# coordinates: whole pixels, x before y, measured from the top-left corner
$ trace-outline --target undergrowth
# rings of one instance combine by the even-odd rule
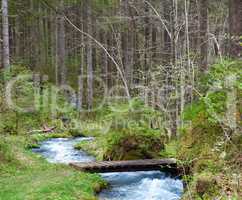
[[[50,164],[40,156],[32,153],[30,148],[38,147],[40,141],[55,137],[72,137],[82,134],[77,130],[73,130],[68,127],[63,127],[62,117],[65,116],[68,120],[78,114],[71,106],[64,112],[52,106],[50,102],[45,100],[50,99],[51,94],[48,90],[54,91],[58,89],[54,86],[47,82],[42,82],[42,93],[34,86],[33,76],[26,79],[18,80],[15,84],[11,93],[14,105],[16,105],[20,108],[12,109],[9,105],[4,95],[5,85],[3,81],[0,82],[1,97],[0,98],[0,189],[0,199],[5,200],[50,200],[54,199],[63,200],[92,200],[96,199],[96,193],[106,186],[99,175],[93,174],[81,173],[65,165],[54,164]],[[5,79],[5,84],[19,75],[33,74],[27,68],[19,66],[13,66],[8,73],[0,72],[1,80]],[[43,125],[51,127],[55,126],[55,133],[37,134]],[[60,107],[65,104],[65,97],[61,94],[56,97]],[[28,112],[23,112],[23,108],[28,109]]]
[[[137,99],[133,99],[127,103],[111,104],[106,107],[104,111],[101,111],[102,115],[100,119],[96,118],[96,123],[100,122],[101,126],[97,126],[93,129],[88,129],[83,131],[84,135],[95,136],[95,141],[89,145],[85,142],[81,142],[75,146],[76,148],[85,150],[94,155],[100,160],[125,160],[142,159],[155,158],[159,157],[160,150],[164,148],[164,144],[167,138],[165,131],[162,125],[162,121],[163,117],[161,113],[156,111],[150,107],[146,106],[143,102]]]
[[[187,187],[183,199],[209,200],[214,199],[229,199],[240,200],[242,195],[241,189],[242,153],[241,118],[242,106],[241,61],[225,61],[212,66],[208,74],[199,81],[200,92],[192,104],[187,105],[182,117],[184,126],[180,130],[180,135],[175,139],[170,140],[164,125],[164,115],[135,98],[128,102],[111,103],[92,113],[87,113],[87,116],[82,116],[71,107],[64,113],[57,109],[54,116],[50,114],[49,106],[39,106],[42,108],[28,114],[10,110],[6,105],[2,96],[0,100],[1,115],[0,122],[0,132],[2,136],[0,143],[0,150],[1,188],[0,195],[7,199],[44,199],[45,193],[53,199],[79,199],[93,199],[94,191],[104,185],[98,176],[79,173],[73,171],[67,167],[49,164],[29,152],[25,148],[37,147],[39,142],[52,137],[70,137],[83,135],[96,137],[92,143],[84,141],[76,145],[76,149],[83,149],[94,155],[99,160],[123,160],[168,157],[176,158],[183,167],[189,166],[191,172],[183,177]],[[13,92],[19,105],[26,106],[25,100],[31,105],[32,85],[27,82],[23,87]],[[38,129],[45,123],[56,127],[56,133],[48,134],[26,134],[29,130]],[[68,119],[70,125],[74,119],[82,119],[80,127],[71,128],[63,127],[62,116]],[[27,70],[16,66],[9,77],[15,77],[21,71]],[[64,105],[64,98],[62,94],[58,99],[60,105]],[[39,99],[48,99],[47,92],[43,92]],[[44,83],[44,91],[49,89],[49,83]],[[238,106],[235,112],[229,107]],[[17,191],[15,185],[21,185]],[[16,196],[11,195],[15,190]],[[18,144],[18,140],[25,141]],[[1,93],[4,88],[1,84]],[[10,178],[14,174],[16,178]],[[235,120],[237,127],[233,124]]]
[[[184,123],[188,125],[183,127],[180,138],[177,141],[177,147],[174,151],[168,150],[172,143],[167,146],[168,154],[175,153],[178,160],[180,160],[182,165],[189,165],[190,169],[190,175],[184,177],[188,185],[187,191],[184,195],[183,199],[203,199],[207,200],[214,199],[232,199],[237,200],[241,199],[242,195],[241,187],[242,183],[240,178],[242,170],[242,153],[241,117],[241,104],[242,100],[241,91],[241,70],[242,62],[225,61],[222,63],[212,66],[207,76],[200,83],[204,90],[203,95],[195,102],[191,105],[188,105],[183,115],[183,120],[191,123]],[[236,112],[231,114],[231,105],[237,106]],[[229,100],[235,94],[234,102],[228,104]],[[235,118],[237,126],[231,123],[231,118]]]

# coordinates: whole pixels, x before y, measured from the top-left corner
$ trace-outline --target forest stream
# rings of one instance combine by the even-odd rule
[[[178,179],[172,178],[167,174],[159,171],[150,171],[148,172],[136,172],[114,173],[106,173],[101,175],[111,186],[107,189],[102,191],[99,195],[99,199],[104,200],[168,200],[178,200],[181,198],[183,191],[183,185],[182,181]],[[54,163],[62,163],[67,164],[71,162],[83,162],[94,161],[95,158],[82,151],[76,150],[74,149],[74,145],[83,140],[87,140],[91,142],[94,139],[92,138],[79,137],[70,139],[62,138],[52,139],[45,141],[41,143],[40,148],[33,149],[34,152],[40,154],[46,158],[49,162]]]

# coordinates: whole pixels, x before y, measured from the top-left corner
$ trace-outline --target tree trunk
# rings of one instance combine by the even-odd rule
[[[3,60],[2,62],[3,58],[3,51],[2,42],[0,42],[0,69],[4,68],[3,67]],[[2,26],[0,26],[0,33],[2,33]]]
[[[78,85],[78,90],[77,107],[80,112],[82,111],[83,107],[83,101],[84,87],[83,82],[84,68],[83,70],[84,66],[84,62],[85,64],[84,58],[85,52],[84,47],[82,47],[81,52],[81,62],[79,70]],[[81,37],[83,38],[83,36]],[[83,41],[83,39],[81,40]]]
[[[65,21],[64,17],[60,14],[59,16],[58,14],[58,20],[57,18],[58,23],[57,32],[57,65],[60,72],[59,71],[60,79],[59,84],[65,84],[66,82],[66,74],[65,57],[65,53],[66,55],[65,48]],[[60,5],[60,10],[64,11],[63,10],[64,8],[64,4],[63,0],[61,0]]]
[[[87,40],[87,77],[88,75],[87,82],[88,91],[87,94],[88,110],[91,110],[93,106],[93,54],[92,41],[89,37]],[[89,3],[87,10],[87,30],[88,34],[92,35],[92,20],[90,4]]]
[[[230,0],[229,11],[229,16],[230,42],[230,56],[233,57],[241,57],[242,55],[242,48],[240,44],[240,38],[242,35],[242,1],[240,0]]]
[[[85,57],[85,50],[84,39],[85,39],[83,34],[81,34],[79,38],[81,42],[80,55],[81,62],[80,65],[79,70],[78,87],[78,94],[77,103],[77,107],[80,113],[83,109],[83,105],[84,87],[84,75]],[[80,22],[80,26],[83,31],[84,31],[84,16],[82,13],[81,17],[82,21]],[[81,12],[84,13],[83,2],[81,5]]]
[[[101,51],[101,61],[102,75],[103,80],[105,83],[105,85],[108,89],[108,58],[107,54],[103,51]],[[100,39],[103,44],[104,44],[107,49],[108,49],[107,42],[107,35],[105,31],[106,30],[101,30],[100,33]]]
[[[187,4],[188,9],[190,12],[189,16],[188,14],[188,19],[190,20],[189,29],[191,44],[191,50],[194,51],[195,54],[198,54],[199,50],[199,31],[198,33],[199,27],[199,22],[198,24],[199,18],[199,8],[197,0],[190,0],[190,4]]]
[[[10,58],[9,41],[9,29],[8,12],[8,0],[2,0],[2,27],[3,45],[3,66],[6,70],[7,69],[10,67]]]
[[[209,1],[207,0],[199,0],[199,11],[200,31],[199,29],[200,35],[200,55],[201,55],[200,59],[201,71],[207,71],[208,67],[208,7]]]
[[[150,52],[149,47],[150,49],[151,33],[151,29],[150,12],[149,6],[146,2],[145,4],[145,8],[144,9],[145,13],[144,24],[145,28],[144,31],[145,42],[144,49],[144,67],[145,85],[149,84],[148,83],[149,75],[148,76],[150,61]]]
[[[170,65],[170,63],[174,61],[173,56],[173,49],[172,51],[173,45],[173,34],[172,34],[174,31],[172,21],[173,23],[173,18],[172,14],[173,12],[173,8],[172,6],[173,2],[169,0],[165,0],[167,1],[162,2],[162,6],[164,15],[164,18],[167,22],[168,29],[170,30],[170,36],[167,30],[164,30],[163,37],[164,43],[163,48],[164,46],[163,52],[164,50],[163,56],[164,62],[169,65]]]
[[[15,48],[15,54],[16,58],[14,59],[18,60],[20,59],[22,54],[21,53],[21,32],[20,28],[21,26],[20,22],[21,23],[19,18],[18,16],[15,20],[15,42],[16,40],[15,45],[16,45]]]
[[[122,33],[122,61],[124,67],[125,73],[125,77],[129,86],[131,85],[132,80],[131,76],[132,70],[132,47],[133,43],[131,31],[131,26],[133,25],[129,25],[129,21],[125,20],[128,16],[129,18],[129,4],[128,0],[124,0],[122,4],[120,5],[122,6],[121,11],[121,17],[123,17],[125,21],[125,25],[124,29]]]

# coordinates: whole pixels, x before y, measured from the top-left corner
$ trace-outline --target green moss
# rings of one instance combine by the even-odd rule
[[[164,145],[164,149],[160,152],[160,156],[166,158],[176,158],[178,153],[179,147],[179,142],[177,140],[174,140],[170,141]]]
[[[139,128],[141,129],[124,129],[119,132],[110,132],[105,136],[105,140],[102,143],[102,148],[104,149],[104,153],[103,158],[106,160],[126,160],[152,158],[158,157],[160,150],[164,148],[164,138],[160,132],[155,130],[149,129],[145,129]]]
[[[91,142],[83,141],[76,145],[75,148],[84,150],[95,156],[99,160],[131,160],[136,159],[155,158],[159,157],[160,152],[164,147],[165,136],[160,133],[160,131],[149,129],[144,129],[141,128],[137,129],[123,129],[118,132],[114,131],[111,131],[106,134],[97,136],[94,141]]]
[[[201,156],[205,157],[212,153],[212,151],[211,151],[214,146],[215,141],[218,141],[223,135],[223,131],[220,125],[218,124],[214,124],[209,122],[207,118],[202,115],[201,115],[195,120],[194,121],[192,127],[186,130],[186,132],[181,136],[180,141],[180,147],[179,151],[178,156],[181,160],[192,160]],[[206,155],[201,155],[204,154]]]
[[[84,136],[89,137],[98,137],[102,135],[102,133],[100,129],[86,129],[82,131]]]
[[[217,196],[219,193],[218,185],[216,179],[216,178],[213,174],[209,173],[202,173],[197,176],[195,181],[196,193],[200,196],[198,197],[204,198],[213,196]]]
[[[99,146],[98,142],[99,142],[97,138],[96,140],[90,141],[92,142],[88,141],[82,141],[79,143],[75,145],[75,148],[79,150],[82,150],[89,153],[89,154],[94,156],[97,160],[103,160],[103,149]]]
[[[155,158],[159,157],[160,151],[164,148],[164,144],[167,139],[164,129],[160,124],[163,114],[146,105],[141,101],[137,99],[133,99],[128,102],[123,102],[113,103],[108,106],[104,106],[103,108],[96,112],[96,118],[87,120],[82,125],[82,133],[86,136],[93,136],[96,138],[94,142],[82,142],[75,147],[84,150],[95,156],[100,160],[127,160],[151,158]]]
[[[80,129],[70,129],[69,131],[68,129],[68,134],[74,137],[79,137],[84,136],[84,135]]]

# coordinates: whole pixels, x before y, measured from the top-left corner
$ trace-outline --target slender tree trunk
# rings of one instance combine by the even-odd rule
[[[93,54],[92,41],[89,37],[87,40],[87,76],[88,76],[87,80],[87,84],[88,90],[87,95],[88,109],[91,110],[93,106]],[[88,25],[87,26],[87,30],[88,34],[92,35],[92,20],[90,4],[89,4],[87,8],[87,21]]]
[[[157,25],[155,24],[153,24],[152,29],[152,59],[154,64],[155,64],[157,57]]]
[[[38,66],[39,63],[38,63],[40,55],[39,50],[40,49],[39,46],[40,37],[39,24],[40,17],[39,16],[36,20],[36,21],[29,30],[28,33],[25,28],[23,37],[24,39],[24,44],[23,46],[26,50],[25,54],[26,58],[28,58],[31,69],[33,69],[33,66]],[[39,3],[32,0],[30,2],[30,11],[33,12],[37,12],[36,9],[36,5],[34,4]],[[29,39],[26,39],[27,38]],[[26,48],[27,47],[29,48]]]
[[[128,84],[130,87],[131,82],[132,64],[132,46],[133,42],[131,37],[132,37],[130,30],[130,26],[127,20],[125,20],[125,19],[129,17],[129,4],[128,0],[124,0],[122,4],[121,2],[121,17],[123,17],[124,18],[125,22],[125,26],[123,31],[122,34],[122,61],[124,68],[125,72],[125,76]]]
[[[80,52],[80,57],[81,61],[79,69],[78,87],[78,91],[77,106],[78,110],[81,112],[83,108],[83,104],[84,88],[84,75],[85,57],[85,49],[84,40],[84,36],[82,33],[80,36],[81,45]],[[81,29],[84,31],[84,15],[82,14],[81,16],[82,22],[80,24]],[[83,2],[81,5],[81,9],[82,13],[85,13],[83,11]]]
[[[242,48],[240,44],[240,38],[242,35],[242,1],[240,0],[230,0],[229,5],[229,21],[230,39],[230,56],[233,57],[241,57],[242,55]]]
[[[102,77],[105,83],[105,86],[108,87],[108,58],[107,54],[103,51],[101,51],[101,59],[100,57],[101,61]],[[107,38],[105,30],[101,30],[100,33],[100,39],[103,44],[107,46],[105,47],[108,48],[107,45]]]
[[[136,12],[138,11],[134,12],[135,11],[131,12],[130,13],[132,17],[132,21],[133,27],[132,31],[133,37],[133,42],[132,57],[132,61],[133,69],[132,67],[133,72],[132,77],[132,81],[134,84],[138,84],[140,80],[140,78],[137,72],[140,66],[141,66],[140,61],[139,42],[139,34],[138,34],[136,21],[134,20],[134,16],[139,14]]]
[[[208,30],[208,7],[209,1],[207,0],[199,0],[199,11],[200,31],[199,29],[200,35],[200,55],[201,55],[200,59],[201,71],[207,71],[208,67]]]
[[[84,87],[83,83],[84,67],[84,58],[85,52],[84,47],[82,47],[81,52],[81,62],[79,70],[78,85],[78,98],[77,107],[79,111],[82,111],[83,105],[83,101]],[[83,39],[83,36],[82,37]]]
[[[56,18],[56,14],[53,12],[51,12],[50,15],[50,25],[51,25],[50,29],[51,35],[50,34],[51,39],[50,37],[51,42],[50,45],[51,45],[50,47],[51,51],[50,49],[51,59],[51,65],[54,66],[56,65],[56,49],[57,51],[56,46],[57,46],[56,43],[56,38],[55,40],[56,34],[56,25],[57,27]],[[56,84],[57,82],[56,77],[54,77],[55,79]]]
[[[3,68],[3,51],[2,42],[0,42],[0,69]],[[0,26],[0,33],[2,33],[2,26]],[[1,20],[1,22],[2,22],[2,21]],[[0,107],[1,107],[1,106],[0,105]]]
[[[47,38],[45,38],[44,29],[44,24],[43,17],[40,15],[38,18],[38,29],[37,27],[38,38],[36,42],[38,44],[34,47],[37,48],[38,48],[38,54],[36,55],[38,62],[36,63],[39,68],[40,66],[40,71],[45,65],[45,43]],[[44,12],[41,4],[39,2],[38,4],[38,13],[40,13]],[[37,36],[33,36],[34,38]]]
[[[199,18],[199,8],[197,0],[190,0],[190,2],[191,3],[187,4],[188,9],[190,12],[188,16],[187,15],[188,19],[191,19],[193,20],[190,20],[189,31],[190,32],[191,48],[194,52],[194,53],[198,54],[199,50],[199,22],[198,24]]]
[[[149,51],[150,52],[149,48],[150,48],[151,31],[150,11],[149,6],[146,2],[145,4],[145,8],[144,9],[145,13],[144,26],[145,26],[144,33],[145,38],[144,53],[144,67],[145,85],[149,84],[148,83],[148,78],[149,80],[148,74],[150,62],[150,55]]]
[[[133,78],[134,72],[134,65],[135,49],[135,20],[133,18],[132,8],[127,2],[128,7],[127,9],[129,10],[128,15],[131,18],[132,22],[128,29],[129,33],[129,41],[128,39],[129,45],[129,49],[128,47],[129,55],[129,69],[127,71],[129,75],[128,76],[128,81],[130,86],[132,87],[134,80],[134,76]]]
[[[21,27],[19,26],[21,26],[19,17],[16,17],[15,22],[15,39],[16,37],[15,42],[16,40],[15,46],[16,44],[15,51],[15,55],[18,61],[20,59],[22,54],[21,53],[21,29],[20,31]]]
[[[108,74],[107,75],[108,89],[111,88],[112,82],[112,72],[113,64],[111,60],[112,59],[108,59],[108,71],[107,69]],[[113,56],[113,41],[112,43],[113,39],[112,40],[113,36],[110,32],[107,35],[107,42],[108,50],[109,54]]]
[[[9,35],[9,28],[8,11],[8,0],[2,0],[2,27],[3,45],[3,66],[6,70],[7,69],[10,67],[10,58]]]
[[[171,22],[172,26],[171,30],[172,40],[172,58],[171,63],[172,61],[171,67],[172,65],[171,71],[171,75],[170,80],[169,87],[172,86],[172,90],[170,92],[171,95],[172,91],[174,86],[176,93],[176,97],[174,100],[174,106],[172,109],[173,111],[174,107],[175,107],[176,112],[172,111],[171,115],[172,117],[173,122],[172,127],[172,134],[175,136],[179,135],[178,134],[178,126],[180,119],[178,113],[179,115],[178,107],[179,109],[180,103],[177,98],[178,96],[179,91],[178,90],[178,83],[173,79],[175,71],[178,67],[178,42],[176,38],[176,36],[178,32],[177,28],[178,26],[178,2],[177,0],[173,0],[172,5],[172,13]]]
[[[49,34],[50,32],[49,19],[44,18],[44,39],[43,37],[44,41],[44,56],[45,60],[44,58],[45,65],[49,65],[49,60],[50,54],[49,56],[50,52],[49,46],[51,43],[51,35]],[[45,16],[50,16],[50,13],[48,9],[44,9]]]
[[[173,40],[173,34],[172,36],[173,28],[173,23],[172,25],[173,18],[172,14],[173,10],[172,6],[173,2],[170,0],[164,0],[166,1],[162,2],[162,6],[164,15],[164,19],[168,22],[167,24],[169,31],[170,29],[170,36],[167,30],[164,30],[163,36],[164,40],[164,46],[163,44],[165,54],[163,54],[165,63],[169,65],[174,59],[173,58],[173,49],[172,51],[173,45],[172,46]]]
[[[92,69],[93,67],[92,71],[94,71],[91,73],[94,73],[96,69],[97,65],[97,58],[98,60],[97,55],[98,57],[97,49],[97,45],[96,47],[95,43],[92,42],[91,44],[92,48]],[[94,27],[97,27],[97,19],[96,21],[95,16],[91,16],[91,22],[90,20],[91,24],[90,22],[91,28],[91,35],[99,41],[100,41],[98,37],[99,35],[98,36],[98,32],[97,28]],[[92,12],[91,13],[92,15]]]
[[[65,21],[64,17],[60,14],[59,16],[58,14],[58,20],[57,18],[58,23],[57,32],[57,62],[60,78],[59,84],[65,84],[66,82],[66,73],[65,58],[66,54],[65,43]],[[60,5],[60,10],[63,11],[64,7],[64,2],[65,1],[61,0]]]
[[[126,75],[127,79],[126,77],[129,86],[132,86],[133,82],[133,72],[134,56],[133,46],[134,44],[134,36],[133,34],[134,30],[132,26],[129,30],[128,37],[128,47],[127,51],[128,49],[127,57],[128,55],[127,61],[128,59],[127,63],[128,63],[125,71]]]

